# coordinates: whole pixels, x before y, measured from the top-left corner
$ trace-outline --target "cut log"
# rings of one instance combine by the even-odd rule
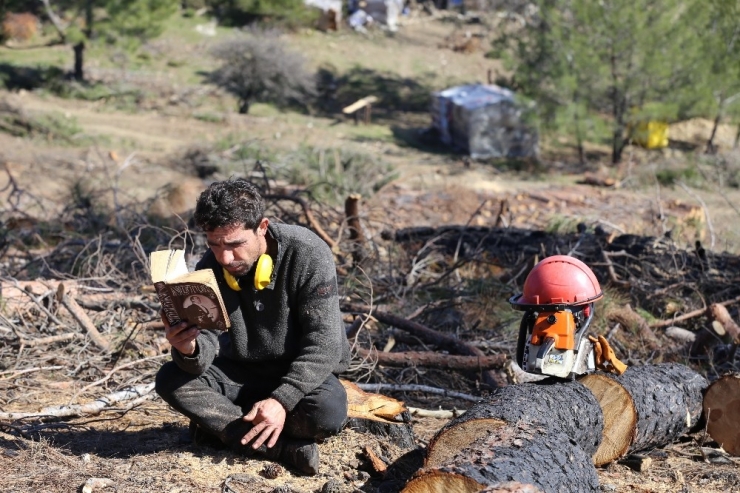
[[[505,483],[512,481],[536,487],[548,492],[568,493],[598,491],[598,478],[590,456],[577,446],[563,433],[550,431],[546,427],[533,425],[522,421],[516,424],[502,423],[445,459],[442,463],[424,468],[404,488],[403,493],[476,493],[482,490],[491,492],[510,491],[505,489]],[[528,491],[523,487],[513,491]]]
[[[603,424],[599,403],[588,388],[577,382],[562,382],[551,379],[543,382],[508,386],[495,389],[486,400],[474,405],[464,414],[451,421],[436,433],[428,445],[425,465],[440,464],[447,457],[488,433],[492,427],[523,422],[546,427],[554,431],[562,432],[589,454],[595,452],[601,440]]]
[[[734,343],[740,343],[740,328],[733,320],[726,307],[717,303],[715,303],[709,306],[709,311],[713,319],[721,324],[725,331]]]
[[[627,390],[613,379],[603,374],[590,374],[578,380],[590,389],[600,405],[604,423],[603,433],[600,445],[592,456],[595,466],[599,466],[609,463],[626,454],[634,437],[637,423],[637,414],[632,397]]]
[[[415,447],[415,436],[409,423],[410,417],[404,403],[384,395],[364,392],[354,383],[344,380],[340,380],[347,393],[348,409],[348,421],[346,427],[357,431],[387,438],[401,448],[408,449]]]
[[[707,423],[707,432],[725,451],[735,456],[740,456],[740,415],[740,374],[731,374],[722,377],[710,385],[706,392],[703,402],[703,410],[705,419]]]
[[[564,382],[549,380],[545,382],[499,387],[486,400],[474,405],[464,414],[452,420],[430,440],[423,468],[417,478],[410,482],[404,492],[458,492],[479,491],[484,488],[488,491],[507,491],[504,483],[514,480],[523,483],[522,488],[540,488],[546,491],[589,491],[598,486],[590,457],[596,449],[601,438],[603,425],[599,404],[589,389],[577,382]],[[569,467],[574,470],[571,476],[568,472]]]
[[[667,445],[692,429],[698,422],[701,415],[702,393],[708,384],[705,378],[684,365],[670,363],[632,367],[620,376],[601,374],[588,375],[579,381],[590,388],[598,400],[605,417],[604,438],[593,458],[596,465],[602,465],[617,459],[625,454]]]

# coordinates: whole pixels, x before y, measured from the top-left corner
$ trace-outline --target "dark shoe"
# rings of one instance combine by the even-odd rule
[[[319,467],[319,452],[317,444],[314,442],[303,440],[284,439],[280,438],[274,447],[269,448],[264,445],[260,446],[255,452],[267,459],[280,462],[287,466],[295,469],[306,475],[317,475]]]
[[[318,472],[320,459],[319,458],[319,450],[317,444],[314,442],[294,440],[288,440],[283,446],[280,456],[280,460],[287,465],[291,466],[306,475],[316,475]]]
[[[217,448],[224,448],[224,445],[218,437],[204,430],[203,428],[193,421],[191,421],[189,427],[189,434],[192,445],[201,446]]]

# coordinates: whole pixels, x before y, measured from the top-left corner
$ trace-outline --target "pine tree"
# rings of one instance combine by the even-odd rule
[[[706,152],[713,153],[717,150],[714,140],[719,125],[726,114],[740,115],[740,0],[708,0],[703,4],[706,15],[706,25],[702,26],[700,33],[702,52],[707,55],[703,58],[704,79],[702,83],[705,106],[708,113],[714,115],[714,122],[711,134],[706,145]]]
[[[178,0],[61,0],[60,4],[52,5],[49,0],[42,0],[48,17],[56,28],[62,42],[72,44],[75,58],[74,75],[76,80],[84,80],[84,51],[87,43],[96,38],[104,39],[110,42],[114,42],[124,39],[135,42],[141,42],[161,34],[163,22],[177,11],[179,4]],[[72,11],[78,14],[69,24],[63,24],[55,8]]]
[[[691,6],[699,1],[665,0],[572,0],[568,1],[536,0],[538,12],[522,31],[500,35],[493,45],[514,73],[513,86],[538,102],[544,123],[552,122],[556,115],[566,111],[573,116],[576,138],[582,133],[582,120],[592,114],[609,114],[611,119],[612,163],[620,162],[623,151],[630,139],[630,123],[642,119],[676,117],[685,101],[680,95],[683,89],[696,83],[698,76],[692,72],[687,54],[696,52],[698,47],[697,31],[686,27],[693,22]]]

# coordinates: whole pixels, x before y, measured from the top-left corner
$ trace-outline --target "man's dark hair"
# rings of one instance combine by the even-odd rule
[[[217,228],[238,225],[243,225],[246,229],[255,230],[260,223],[264,216],[264,201],[257,188],[248,181],[242,178],[232,179],[212,183],[198,198],[194,214],[194,219],[197,226],[207,232],[212,231]]]

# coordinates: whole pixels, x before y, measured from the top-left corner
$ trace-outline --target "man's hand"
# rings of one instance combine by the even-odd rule
[[[267,441],[267,447],[271,448],[275,445],[284,426],[287,412],[284,407],[276,400],[272,398],[269,398],[258,402],[254,405],[247,415],[243,416],[244,421],[252,422],[253,427],[241,440],[242,445],[246,445],[253,440],[252,446],[255,450]]]
[[[179,324],[171,327],[164,316],[162,314],[162,320],[165,327],[165,334],[166,338],[173,348],[174,348],[183,355],[190,356],[196,352],[197,346],[196,339],[200,332],[197,326],[189,326],[187,322],[182,322]]]

